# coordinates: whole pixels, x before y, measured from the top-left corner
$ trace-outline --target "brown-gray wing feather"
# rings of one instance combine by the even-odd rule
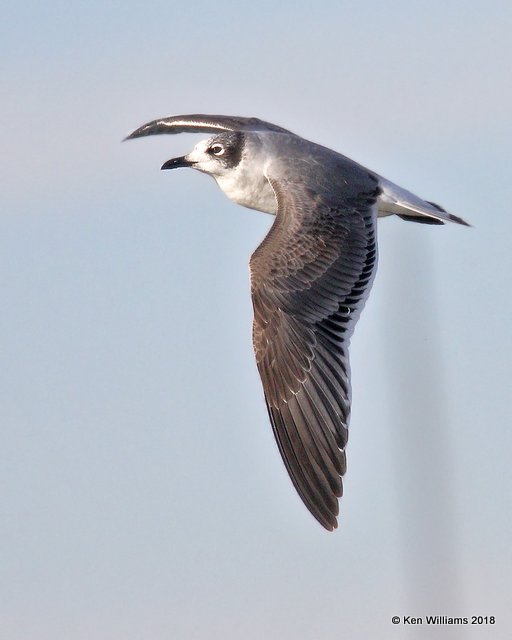
[[[278,212],[273,227],[251,258],[251,286],[254,311],[253,340],[256,358],[272,426],[283,460],[300,497],[317,520],[330,531],[337,526],[338,499],[342,494],[342,476],[346,469],[344,449],[347,441],[351,391],[348,349],[350,337],[370,289],[376,265],[377,256],[375,219],[378,188],[371,176],[365,177],[356,190],[345,187],[343,179],[331,187],[317,189],[297,181],[268,177],[278,200]]]

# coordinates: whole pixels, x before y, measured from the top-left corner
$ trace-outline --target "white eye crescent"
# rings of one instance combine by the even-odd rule
[[[223,155],[225,152],[225,150],[223,146],[219,144],[215,144],[210,147],[209,151],[214,155],[219,156]]]

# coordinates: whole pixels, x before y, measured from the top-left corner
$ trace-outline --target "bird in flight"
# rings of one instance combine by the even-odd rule
[[[416,196],[335,151],[306,140],[283,128],[256,118],[195,114],[157,119],[138,128],[125,139],[132,139],[156,134],[205,133],[213,135],[197,144],[189,154],[169,160],[162,165],[162,169],[189,167],[212,176],[226,196],[241,206],[276,215],[271,229],[250,259],[251,291],[254,311],[253,344],[271,424],[283,460],[294,486],[306,506],[319,523],[328,530],[336,528],[346,463],[345,450],[347,442],[351,400],[349,342],[372,285],[377,265],[376,221],[378,216],[396,215],[405,220],[429,224],[443,224],[447,221],[469,226],[464,220],[447,212],[439,206]]]

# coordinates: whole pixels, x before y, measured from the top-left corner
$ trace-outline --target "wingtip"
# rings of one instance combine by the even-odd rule
[[[330,532],[335,531],[338,527],[339,505],[339,500],[336,500],[336,505],[333,510],[323,510],[321,511],[317,510],[313,510],[308,506],[310,512],[320,525],[326,530]]]
[[[123,138],[122,142],[133,139],[145,136],[150,135],[151,131],[149,129],[148,124],[145,124],[133,131],[124,138]]]
[[[121,140],[121,142],[125,142],[132,139],[139,137],[140,137],[145,134],[140,133],[140,132],[143,127],[140,127],[126,136]]]
[[[338,528],[338,524],[337,520],[334,516],[332,520],[331,519],[323,521],[319,521],[323,528],[329,532],[333,532]]]
[[[123,142],[129,140],[142,137],[159,134],[166,133],[173,133],[172,129],[167,123],[165,118],[161,118],[146,123],[142,125],[129,134],[122,140]]]

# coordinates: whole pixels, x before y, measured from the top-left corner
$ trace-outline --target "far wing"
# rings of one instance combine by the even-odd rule
[[[279,133],[291,133],[276,125],[254,118],[231,116],[197,114],[166,117],[154,120],[143,125],[127,136],[126,140],[150,135],[165,134],[177,134],[186,132],[207,133],[218,133],[222,131],[269,131]]]
[[[377,262],[376,229],[376,201],[378,189],[375,179],[363,172],[358,181],[334,180],[329,187],[287,180],[277,174],[268,178],[278,200],[278,212],[271,230],[251,258],[251,286],[254,310],[253,341],[257,363],[274,432],[284,463],[301,498],[315,518],[329,531],[337,526],[338,499],[342,494],[342,476],[346,469],[344,448],[347,442],[351,391],[348,347],[350,338],[371,286]]]

